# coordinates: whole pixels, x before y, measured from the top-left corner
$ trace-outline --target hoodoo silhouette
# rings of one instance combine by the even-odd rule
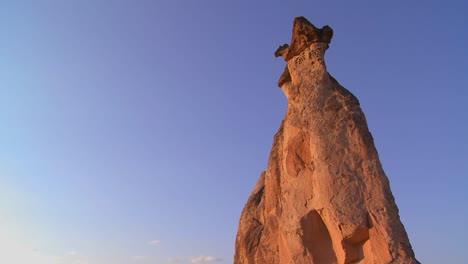
[[[333,36],[333,30],[328,26],[318,29],[302,16],[294,20],[292,40],[290,45],[285,44],[276,51],[275,56],[282,56],[288,64],[278,83],[288,100],[287,114],[274,138],[267,169],[260,177],[242,213],[236,240],[234,264],[346,264],[350,263],[369,264],[413,264],[417,263],[405,229],[399,218],[398,209],[391,192],[388,179],[383,170],[363,113],[356,97],[343,87],[327,72],[324,55]]]

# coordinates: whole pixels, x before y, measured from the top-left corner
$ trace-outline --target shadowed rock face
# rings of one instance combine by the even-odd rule
[[[283,57],[287,62],[287,66],[278,83],[288,99],[288,110],[279,130],[275,136],[267,169],[261,176],[242,213],[236,240],[235,264],[263,263],[268,264],[320,264],[335,263],[386,264],[410,264],[417,263],[404,227],[401,222],[388,180],[383,170],[363,113],[356,97],[344,88],[327,72],[324,55],[333,35],[332,29],[328,25],[319,30],[303,17],[294,19],[293,35],[291,45],[280,46],[275,55]]]

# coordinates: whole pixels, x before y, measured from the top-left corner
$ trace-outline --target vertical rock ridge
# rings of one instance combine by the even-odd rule
[[[356,97],[342,86],[327,72],[324,56],[334,32],[328,25],[319,30],[302,16],[294,20],[291,45],[286,44],[279,47],[274,56],[282,56],[288,64],[278,83],[288,100],[288,110],[280,128],[274,139],[267,170],[262,174],[242,213],[236,240],[235,264],[263,263],[268,264],[320,264],[327,263],[348,264],[353,263],[366,264],[375,263],[412,264],[419,263],[415,258],[408,237],[399,217],[397,208],[386,176],[383,170],[363,113]]]

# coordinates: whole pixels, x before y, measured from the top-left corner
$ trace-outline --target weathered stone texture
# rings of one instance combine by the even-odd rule
[[[343,87],[327,72],[324,55],[334,32],[327,26],[319,30],[304,18],[295,18],[291,45],[282,45],[274,55],[284,57],[287,62],[287,67],[279,83],[288,100],[287,114],[275,136],[267,170],[261,176],[242,213],[236,240],[235,264],[322,264],[331,263],[346,264],[350,263],[371,264],[412,264],[419,263],[415,258],[408,237],[399,217],[398,210],[391,192],[388,180],[383,170],[363,113],[356,97]]]

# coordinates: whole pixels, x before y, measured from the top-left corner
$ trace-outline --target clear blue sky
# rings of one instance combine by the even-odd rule
[[[40,1],[2,0],[0,7],[0,264],[106,264],[159,263],[203,263],[220,259],[217,263],[232,263],[235,236],[241,211],[261,172],[266,168],[271,144],[286,110],[286,99],[276,84],[286,62],[272,56],[277,47],[290,41],[293,17],[302,15],[318,26],[329,24],[336,32],[326,56],[329,72],[360,99],[408,233],[418,259],[424,263],[465,263],[468,231],[468,51],[467,1],[179,1],[121,0]]]

